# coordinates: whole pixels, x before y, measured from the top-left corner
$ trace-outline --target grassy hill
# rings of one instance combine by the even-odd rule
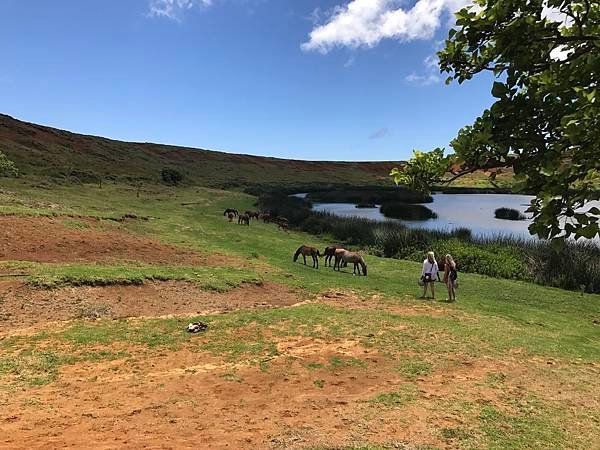
[[[115,177],[122,180],[158,180],[162,168],[173,168],[182,172],[189,183],[205,186],[220,187],[230,187],[254,185],[267,183],[284,185],[306,183],[369,185],[391,184],[388,174],[391,168],[397,166],[398,162],[334,162],[290,160],[213,151],[148,143],[123,142],[100,137],[83,135],[44,126],[23,122],[6,115],[0,115],[0,149],[14,161],[25,175],[35,175],[55,178],[76,177],[84,181],[92,181],[98,177]]]
[[[0,193],[1,246],[0,315],[0,413],[5,431],[1,440],[6,448],[31,448],[51,441],[54,446],[100,447],[110,440],[116,446],[185,446],[192,442],[207,442],[216,448],[431,449],[595,449],[600,431],[599,399],[600,385],[600,297],[526,283],[461,273],[458,303],[445,303],[443,289],[437,290],[438,301],[418,300],[420,264],[368,256],[369,276],[353,276],[351,266],[339,272],[291,261],[293,252],[302,242],[322,249],[333,241],[301,233],[277,231],[276,225],[253,221],[249,228],[223,218],[224,207],[250,208],[256,199],[243,193],[195,187],[144,186],[139,199],[134,187],[121,184],[33,188],[27,179],[8,179]],[[209,324],[206,332],[195,335],[185,332],[187,324],[197,319]],[[114,419],[126,417],[126,427]]]

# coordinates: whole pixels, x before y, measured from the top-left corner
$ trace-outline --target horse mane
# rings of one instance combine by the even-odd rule
[[[296,262],[304,246],[303,245],[298,248],[298,249],[295,253],[293,259],[294,262]]]

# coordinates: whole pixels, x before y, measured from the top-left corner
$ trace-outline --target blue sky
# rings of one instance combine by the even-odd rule
[[[470,123],[491,101],[489,79],[478,79],[462,85],[445,86],[431,62],[438,44],[447,34],[451,11],[465,4],[465,0],[168,0],[0,0],[0,111],[20,119],[85,133],[132,141],[157,142],[234,152],[302,159],[329,160],[394,160],[408,158],[412,150],[446,146],[462,126]]]

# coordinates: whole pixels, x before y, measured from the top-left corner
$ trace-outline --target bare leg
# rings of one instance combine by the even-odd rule
[[[433,280],[430,284],[432,296],[432,299],[435,299],[435,291],[434,286],[434,282]]]

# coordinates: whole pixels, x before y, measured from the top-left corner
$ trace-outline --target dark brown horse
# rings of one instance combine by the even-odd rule
[[[325,257],[325,266],[331,266],[332,264],[332,259],[334,259],[336,250],[342,248],[338,246],[333,245],[335,246],[330,246],[326,247],[323,253]]]
[[[289,227],[289,223],[288,219],[281,217],[276,217],[275,219],[271,219],[271,221],[277,224],[279,229],[283,230],[287,232],[287,231]]]
[[[306,265],[306,256],[311,256],[313,260],[313,267],[318,269],[319,263],[318,259],[321,255],[318,249],[306,245],[302,245],[294,254],[293,261],[296,262],[299,256],[302,255],[304,260],[304,265]]]
[[[247,214],[243,214],[239,216],[238,220],[238,224],[245,225],[249,226],[250,222],[250,219],[248,215]]]
[[[245,213],[251,220],[253,218],[258,219],[259,217],[259,213],[256,211],[246,210]]]
[[[337,266],[338,272],[340,269],[340,265],[342,262],[349,263],[353,263],[354,267],[353,274],[357,274],[356,273],[358,269],[358,275],[361,275],[361,267],[363,276],[367,276],[367,266],[365,261],[363,257],[358,253],[354,252],[350,252],[344,249],[337,249],[335,252],[335,258],[334,271]]]

